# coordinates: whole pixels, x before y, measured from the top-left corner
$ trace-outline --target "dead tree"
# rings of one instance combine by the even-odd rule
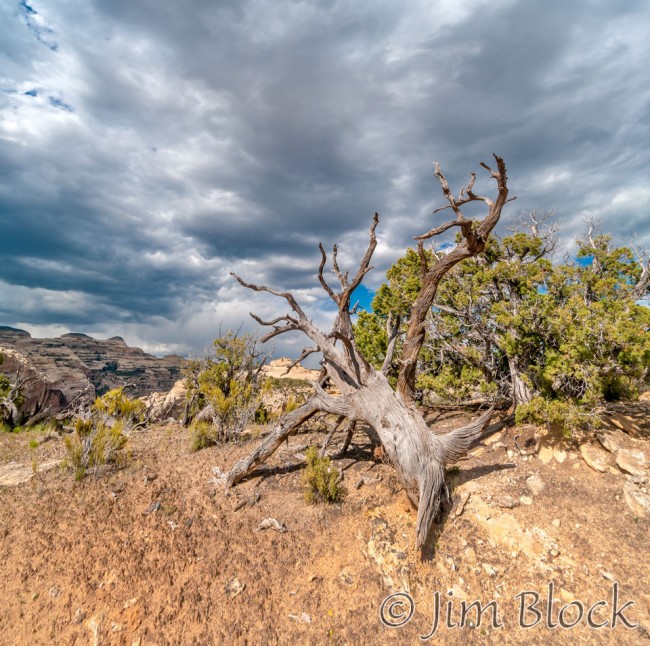
[[[449,207],[455,215],[454,219],[416,238],[421,261],[422,289],[413,306],[399,363],[400,367],[396,392],[390,385],[385,375],[367,362],[355,344],[350,308],[351,295],[371,269],[370,262],[377,243],[376,230],[379,219],[376,213],[369,234],[369,244],[353,278],[339,268],[336,244],[331,257],[332,269],[340,284],[340,293],[331,288],[323,274],[328,259],[322,245],[318,280],[338,309],[331,332],[326,333],[317,328],[306,315],[292,294],[249,283],[233,273],[240,284],[251,290],[270,293],[284,299],[291,311],[268,322],[251,313],[258,323],[272,328],[261,340],[265,342],[286,332],[302,331],[314,344],[305,348],[297,362],[316,352],[322,353],[322,377],[331,379],[340,391],[342,396],[335,397],[325,392],[319,383],[315,383],[315,393],[305,404],[281,418],[268,436],[249,456],[234,465],[227,477],[227,486],[234,485],[270,456],[298,427],[320,411],[348,419],[350,423],[364,422],[375,430],[410,499],[418,509],[416,532],[417,548],[423,547],[446,490],[444,480],[445,466],[462,457],[489,425],[494,410],[489,410],[473,423],[441,436],[432,434],[414,403],[416,364],[425,336],[426,317],[431,308],[441,279],[457,263],[482,252],[508,198],[506,168],[502,159],[495,155],[496,170],[481,162],[497,185],[496,199],[474,194],[475,173],[457,197],[453,196],[439,165],[434,168]],[[430,264],[423,248],[424,241],[455,227],[460,228],[461,240],[452,251]],[[471,202],[484,202],[488,213],[482,221],[466,220],[460,208]]]

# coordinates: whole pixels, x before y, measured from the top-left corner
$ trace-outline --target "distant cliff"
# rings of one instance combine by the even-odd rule
[[[170,390],[179,377],[182,358],[176,355],[160,358],[147,354],[140,349],[128,346],[121,337],[113,337],[107,340],[98,340],[83,334],[73,333],[52,339],[35,339],[25,331],[0,325],[0,353],[4,359],[0,367],[0,371],[14,380],[18,373],[27,379],[22,393],[26,400],[22,407],[25,417],[31,417],[41,411],[58,412],[64,408],[76,397],[83,393],[84,397],[91,399],[115,387],[131,384],[127,392],[132,397],[147,395],[153,392]]]

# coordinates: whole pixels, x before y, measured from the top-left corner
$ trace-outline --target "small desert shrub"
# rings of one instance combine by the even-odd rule
[[[340,478],[340,474],[331,464],[331,460],[327,457],[319,457],[317,447],[310,447],[306,452],[307,465],[304,475],[304,482],[306,486],[305,497],[306,502],[310,503],[323,502],[334,502],[340,500],[345,492],[343,487],[339,484]]]
[[[128,453],[123,450],[127,442],[129,433],[137,423],[142,421],[145,407],[142,401],[130,399],[124,393],[124,388],[120,387],[109,391],[96,399],[90,410],[75,420],[73,426],[73,433],[64,439],[68,466],[74,470],[76,480],[80,481],[90,472],[96,475],[102,466],[123,464],[128,461]]]
[[[304,398],[294,393],[291,393],[288,398],[283,407],[283,414],[287,414],[292,412],[301,406],[304,402]]]
[[[186,385],[188,419],[211,422],[211,428],[201,425],[192,427],[192,449],[197,450],[213,444],[240,440],[248,425],[254,422],[265,423],[269,415],[262,405],[262,396],[267,391],[261,369],[263,362],[256,338],[249,335],[229,331],[213,341],[214,357],[189,360],[183,367]]]
[[[136,399],[132,399],[125,395],[123,387],[110,390],[95,400],[93,407],[94,411],[101,414],[106,414],[111,417],[136,422],[141,421],[145,408],[145,404],[141,401]]]
[[[589,408],[575,404],[570,401],[550,400],[535,396],[528,404],[518,406],[515,413],[516,423],[520,424],[528,422],[538,424],[558,425],[566,437],[570,437],[579,430],[592,430],[598,428],[602,425],[602,419]]]
[[[218,443],[218,437],[217,428],[211,422],[205,421],[200,421],[198,422],[193,422],[190,427],[190,451],[195,452],[214,445]]]
[[[115,421],[112,426],[97,420],[80,418],[75,421],[73,434],[64,439],[68,464],[74,471],[76,480],[81,481],[90,471],[95,475],[102,466],[113,464],[119,464],[125,461],[126,457],[123,450],[128,438],[124,433],[125,422],[121,420]]]

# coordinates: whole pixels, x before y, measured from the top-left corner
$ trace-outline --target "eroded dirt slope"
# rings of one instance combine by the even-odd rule
[[[187,432],[179,427],[160,427],[132,437],[130,466],[107,476],[77,484],[62,468],[37,468],[64,456],[63,443],[57,438],[29,449],[30,434],[0,436],[0,463],[14,470],[22,465],[24,483],[0,487],[0,542],[2,589],[0,600],[0,642],[4,644],[384,644],[421,643],[418,637],[431,632],[438,592],[442,611],[434,642],[445,644],[549,644],[560,638],[578,644],[649,644],[650,616],[650,521],[634,513],[624,497],[629,476],[617,466],[617,455],[594,444],[593,449],[606,464],[602,473],[587,465],[577,448],[538,428],[510,430],[492,438],[449,474],[453,505],[421,558],[414,548],[415,512],[366,436],[358,433],[351,457],[335,462],[343,471],[348,494],[340,506],[305,505],[301,478],[304,448],[324,437],[317,433],[294,436],[266,469],[226,497],[211,468],[225,469],[251,449],[251,442],[189,454]],[[618,582],[619,604],[636,601],[622,614],[640,627],[588,628],[585,619],[566,632],[546,626],[546,600],[549,583],[553,584],[552,622],[564,605],[577,600],[587,609],[604,600],[591,617],[597,622],[611,621],[613,582]],[[382,600],[395,592],[409,592],[415,606],[411,620],[400,628],[386,628],[379,619]],[[644,408],[633,421],[619,413],[632,434],[612,431],[625,450],[650,455]],[[450,624],[458,623],[461,601],[495,602],[501,627],[493,628],[489,610],[478,628],[470,612],[464,628],[447,626],[447,602],[453,603]],[[539,593],[543,620],[533,628],[518,627],[520,603],[515,596],[524,591]],[[460,424],[461,418],[450,412],[436,419],[441,427]],[[274,518],[288,530],[257,529],[265,518]],[[633,485],[647,491],[647,466]],[[576,603],[564,615],[565,622],[575,618]],[[529,624],[536,618],[532,609],[523,617]]]

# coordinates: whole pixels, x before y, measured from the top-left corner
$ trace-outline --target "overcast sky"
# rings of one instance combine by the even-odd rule
[[[380,212],[379,244],[368,288],[374,289],[414,236],[449,218],[431,211],[442,204],[431,163],[438,160],[456,189],[495,151],[506,159],[514,201],[502,214],[506,225],[524,209],[555,210],[567,242],[576,237],[589,213],[622,243],[632,234],[650,248],[650,4],[645,0],[410,0],[286,1],[282,0],[72,0],[3,1],[0,10],[0,324],[21,327],[40,337],[78,330],[101,338],[117,335],[153,353],[201,351],[221,327],[257,327],[247,316],[250,309],[264,315],[284,313],[283,303],[244,290],[227,275],[234,269],[247,279],[294,291],[317,321],[326,322],[329,308],[317,286],[318,244],[341,243],[341,257],[350,264],[362,250],[373,212]],[[278,353],[296,353],[305,343],[299,337],[278,343]]]

